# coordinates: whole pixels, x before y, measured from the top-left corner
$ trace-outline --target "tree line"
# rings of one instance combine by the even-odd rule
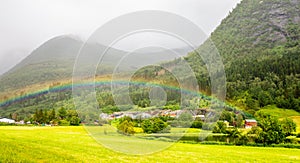
[[[258,111],[255,116],[258,121],[258,125],[253,127],[248,131],[244,131],[240,130],[236,127],[229,127],[222,121],[218,121],[211,132],[216,133],[221,133],[226,135],[222,135],[227,138],[223,141],[231,141],[236,144],[243,144],[254,143],[266,145],[277,144],[285,143],[290,142],[289,136],[300,136],[300,134],[296,135],[296,124],[291,118],[287,118],[280,120],[276,117],[262,111]]]
[[[55,109],[47,110],[37,109],[30,119],[27,119],[32,122],[30,123],[41,124],[62,125],[65,126],[72,125],[77,126],[79,125],[81,121],[76,110],[68,110],[63,107],[57,110],[59,111],[55,111]]]

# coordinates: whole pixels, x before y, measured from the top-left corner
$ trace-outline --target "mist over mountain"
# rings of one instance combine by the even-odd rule
[[[84,43],[82,41],[69,36],[59,36],[49,40],[36,49],[27,57],[9,71],[0,76],[0,90],[15,89],[24,87],[32,84],[41,83],[48,81],[53,81],[63,79],[71,79],[76,58],[79,54],[80,50]],[[112,73],[114,69],[125,71],[132,71],[149,64],[153,64],[178,58],[186,54],[188,50],[187,48],[181,48],[169,50],[156,48],[144,49],[144,51],[132,52],[128,52],[112,48],[108,50],[104,57],[100,60],[100,51],[104,51],[107,47],[99,44],[89,44],[87,53],[80,62],[84,64],[82,69],[88,68],[92,63],[90,61],[99,60],[99,64],[96,71],[97,75],[103,75]],[[115,68],[119,62],[122,62],[121,67]]]

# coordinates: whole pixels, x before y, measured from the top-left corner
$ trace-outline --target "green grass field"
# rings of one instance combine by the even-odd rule
[[[297,132],[300,133],[300,116],[291,116],[290,119],[291,117],[296,124],[297,126]]]
[[[293,119],[293,120],[296,124],[297,125],[297,129],[296,129],[300,134],[300,113],[299,113],[294,110],[289,109],[285,109],[277,108],[276,106],[272,105],[271,106],[267,106],[260,110],[266,113],[270,114],[279,118],[280,119],[286,118],[288,117],[292,119]]]
[[[261,111],[262,111],[277,117],[280,118],[282,118],[294,116],[300,116],[300,112],[299,114],[297,111],[289,109],[285,109],[277,108],[276,106],[272,105],[271,106],[267,106],[261,109]]]
[[[1,150],[0,155],[0,162],[300,162],[300,149],[251,147],[231,146],[208,145],[190,144],[176,143],[167,149],[153,154],[143,155],[128,155],[110,150],[97,143],[86,131],[83,126],[75,127],[27,127],[5,126],[0,126],[0,146]]]

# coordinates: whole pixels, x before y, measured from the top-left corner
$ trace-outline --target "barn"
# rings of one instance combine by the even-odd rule
[[[254,119],[246,119],[245,122],[245,128],[247,129],[251,129],[253,127],[257,126],[257,121]]]

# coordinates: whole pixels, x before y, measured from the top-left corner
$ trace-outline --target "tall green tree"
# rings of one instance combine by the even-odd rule
[[[42,123],[44,123],[44,114],[42,109],[39,109],[38,112],[37,118],[37,122],[41,124]]]
[[[124,121],[117,126],[118,132],[119,132],[125,135],[133,135],[135,133],[134,128],[133,122],[131,121],[124,120]]]
[[[60,119],[65,119],[67,116],[67,110],[63,107],[61,107],[58,111],[58,115]]]
[[[152,122],[148,119],[147,119],[142,122],[141,127],[145,133],[152,133],[153,129]]]
[[[235,114],[232,112],[230,112],[226,110],[224,110],[221,115],[219,119],[222,120],[227,120],[225,121],[229,122],[230,125],[234,125],[233,124],[235,118]]]
[[[167,123],[165,122],[160,118],[151,118],[153,119],[149,119],[143,120],[143,121],[141,125],[142,128],[145,133],[156,133],[165,132],[169,132],[169,128]]]
[[[56,113],[54,108],[53,108],[50,113],[49,116],[50,121],[54,120],[56,117]]]
[[[244,120],[242,114],[238,114],[237,117],[236,123],[236,127],[241,128],[244,126]]]
[[[286,118],[281,121],[282,129],[285,135],[285,136],[289,136],[294,132],[296,132],[296,127],[297,127],[295,122],[290,118]]]
[[[226,134],[226,130],[227,128],[226,124],[222,121],[218,121],[214,127],[212,131],[214,133],[222,133]]]
[[[78,126],[80,123],[80,117],[79,119],[78,114],[76,110],[67,110],[66,118],[68,122],[69,121],[71,126],[72,125]]]
[[[275,117],[261,111],[259,111],[258,113],[257,111],[256,117],[257,117],[259,122],[258,124],[259,126],[262,130],[259,134],[257,141],[260,143],[266,144],[266,145],[283,143],[285,139],[285,134],[281,124],[279,120]]]

